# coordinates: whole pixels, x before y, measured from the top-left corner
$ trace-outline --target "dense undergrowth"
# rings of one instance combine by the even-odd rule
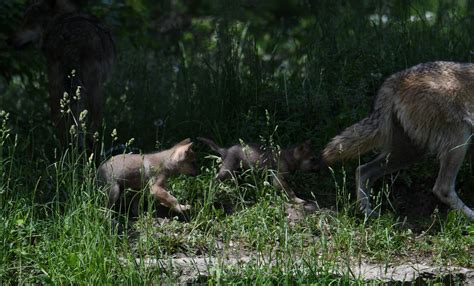
[[[331,171],[293,175],[291,183],[300,196],[318,203],[321,209],[294,219],[288,218],[288,205],[285,196],[271,187],[264,172],[247,172],[241,180],[219,183],[214,180],[218,162],[203,145],[195,144],[202,172],[198,177],[175,177],[168,184],[179,200],[193,205],[186,217],[179,217],[154,204],[144,191],[139,219],[129,220],[124,210],[118,215],[126,230],[121,234],[107,217],[106,196],[96,182],[94,161],[72,148],[60,155],[49,120],[44,63],[36,51],[24,54],[8,51],[9,58],[1,51],[2,66],[8,66],[4,75],[0,76],[0,224],[0,280],[2,284],[44,283],[49,284],[147,284],[178,281],[180,274],[163,267],[151,267],[142,261],[150,258],[167,260],[176,257],[235,257],[240,255],[260,258],[238,267],[223,262],[206,276],[195,280],[215,284],[279,284],[318,283],[365,284],[346,267],[348,263],[366,261],[386,264],[418,261],[431,264],[473,267],[474,235],[472,225],[462,215],[446,210],[429,194],[437,172],[437,161],[429,157],[410,171],[388,176],[377,185],[374,200],[380,203],[382,217],[368,221],[357,214],[353,189],[354,171],[358,160],[337,164]],[[115,27],[118,56],[113,73],[106,87],[106,115],[102,135],[105,149],[127,141],[144,152],[167,147],[186,137],[208,136],[225,145],[244,140],[248,142],[273,142],[284,147],[311,138],[316,151],[343,128],[365,116],[369,112],[378,87],[389,74],[418,63],[435,60],[473,61],[472,12],[469,2],[445,5],[443,1],[388,1],[383,4],[367,1],[320,1],[315,4],[304,1],[295,5],[299,14],[279,19],[270,6],[253,9],[224,2],[208,6],[209,16],[195,15],[190,25],[180,32],[178,40],[155,38],[147,27],[135,31],[131,18],[140,21],[141,10],[124,11],[122,6],[113,6],[107,20]],[[458,178],[458,191],[470,207],[474,206],[472,160],[468,155]],[[108,15],[98,5],[91,10],[98,14]]]

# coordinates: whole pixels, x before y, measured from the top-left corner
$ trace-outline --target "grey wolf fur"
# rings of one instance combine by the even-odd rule
[[[373,112],[367,117],[349,127],[329,142],[322,152],[322,159],[327,165],[339,160],[357,157],[375,148],[379,148],[382,153],[374,160],[357,168],[356,175],[357,195],[361,211],[367,214],[372,212],[369,200],[371,185],[380,177],[407,167],[416,162],[426,153],[435,153],[440,163],[438,176],[433,188],[433,191],[439,199],[453,209],[462,211],[469,219],[474,220],[474,212],[458,196],[455,190],[456,176],[461,166],[473,134],[474,118],[474,64],[466,63],[443,62],[439,61],[417,65],[392,75],[383,83],[377,95]]]
[[[309,172],[319,169],[319,161],[314,155],[311,149],[311,143],[310,139],[295,147],[284,149],[279,152],[269,149],[265,149],[262,145],[254,144],[243,145],[239,144],[226,148],[221,147],[211,140],[203,137],[198,137],[197,139],[208,145],[214,151],[219,154],[223,161],[219,171],[216,177],[219,180],[223,180],[231,176],[233,172],[240,168],[247,169],[254,167],[273,169],[277,171],[276,175],[273,179],[273,184],[276,188],[284,190],[290,199],[297,203],[306,203],[303,199],[298,198],[285,181],[287,174],[292,173],[298,170]]]
[[[98,169],[98,178],[101,183],[110,185],[109,194],[108,207],[112,208],[126,188],[130,188],[136,190],[140,190],[147,185],[150,192],[159,202],[177,212],[182,213],[191,207],[188,205],[183,205],[178,202],[176,198],[169,193],[166,188],[166,179],[171,176],[178,174],[197,175],[198,171],[194,163],[195,159],[195,155],[191,149],[192,143],[190,139],[185,139],[169,149],[160,152],[148,154],[126,154],[114,156],[102,164]]]
[[[61,113],[61,106],[60,102],[66,91],[71,101],[72,120],[77,122],[82,111],[87,109],[90,115],[90,126],[88,132],[94,133],[100,126],[102,118],[102,85],[110,71],[115,57],[114,44],[110,32],[98,19],[91,15],[80,11],[78,2],[63,0],[38,0],[32,2],[24,12],[24,22],[21,28],[9,41],[15,48],[20,49],[31,43],[38,42],[47,62],[48,87],[50,96],[50,106],[52,119],[57,128],[58,136],[63,146],[66,142],[67,120]],[[80,86],[80,100],[73,100],[74,95]],[[88,144],[93,143],[90,135]],[[74,69],[75,76],[70,76]]]

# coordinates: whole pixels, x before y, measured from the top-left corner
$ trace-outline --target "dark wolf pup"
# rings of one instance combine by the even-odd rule
[[[78,125],[80,113],[87,109],[90,115],[90,126],[88,131],[92,133],[98,130],[102,117],[102,85],[110,71],[115,57],[114,44],[109,30],[95,17],[80,10],[79,6],[84,0],[69,1],[65,0],[35,0],[25,10],[23,24],[19,31],[9,40],[10,44],[19,50],[31,43],[38,42],[47,62],[48,85],[50,97],[49,103],[53,122],[56,126],[58,137],[64,147],[66,140],[66,117],[61,114],[61,100],[65,104],[69,100],[72,113],[71,121]],[[92,144],[92,139],[90,135],[87,143]],[[68,98],[63,99],[66,91],[68,94]],[[76,95],[78,89],[80,89],[80,94]]]
[[[130,188],[136,190],[140,190],[147,185],[150,192],[159,202],[177,212],[180,213],[190,209],[190,205],[183,205],[178,202],[176,198],[169,193],[166,188],[166,179],[171,176],[177,174],[197,175],[198,171],[195,165],[195,154],[191,149],[192,143],[190,139],[185,139],[169,149],[160,152],[148,154],[124,154],[114,156],[102,164],[98,169],[98,178],[101,183],[110,185],[109,194],[108,207],[112,208],[126,188]]]
[[[226,148],[221,147],[211,140],[203,137],[198,137],[197,139],[208,145],[211,149],[219,154],[223,161],[216,178],[222,180],[232,175],[234,171],[238,170],[239,168],[248,169],[253,167],[273,169],[277,171],[277,175],[273,177],[273,184],[276,188],[284,190],[291,200],[300,204],[306,202],[302,199],[298,198],[287,184],[286,179],[287,174],[292,173],[299,170],[309,172],[319,170],[319,161],[314,155],[311,149],[311,144],[310,139],[295,147],[284,149],[279,152],[264,148],[263,146],[256,144],[243,145],[239,144]]]
[[[370,215],[372,211],[369,200],[372,184],[383,175],[395,172],[419,161],[424,153],[433,153],[438,157],[440,164],[438,176],[432,190],[438,198],[453,209],[462,211],[470,220],[474,220],[474,211],[465,205],[455,191],[456,176],[461,166],[473,134],[474,120],[474,64],[466,63],[443,62],[442,61],[421,64],[394,74],[383,83],[377,95],[373,112],[367,117],[349,127],[329,142],[322,152],[322,159],[328,165],[338,160],[357,157],[375,148],[381,148],[381,154],[369,163],[359,166],[356,172],[356,189],[361,211]]]

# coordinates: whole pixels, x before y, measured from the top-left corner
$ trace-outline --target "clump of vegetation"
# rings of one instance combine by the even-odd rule
[[[351,272],[347,264],[363,262],[387,264],[410,262],[473,267],[473,227],[463,216],[430,202],[429,194],[415,206],[408,204],[402,217],[396,202],[414,200],[432,188],[436,174],[435,168],[420,168],[396,177],[387,177],[375,188],[383,215],[379,219],[365,220],[356,213],[353,174],[358,162],[348,162],[316,174],[296,174],[290,182],[300,196],[318,203],[320,210],[309,213],[288,204],[287,197],[267,184],[269,173],[251,170],[236,180],[217,182],[214,178],[219,161],[196,143],[201,173],[197,178],[179,177],[169,181],[174,196],[193,207],[186,216],[176,216],[159,206],[145,193],[138,218],[132,218],[122,211],[123,233],[108,219],[105,191],[95,183],[95,162],[75,148],[60,153],[49,119],[44,62],[37,51],[15,52],[2,44],[21,20],[22,0],[7,0],[0,4],[0,143],[0,279],[4,284],[144,284],[175,282],[184,274],[167,267],[172,259],[191,257],[218,259],[206,272],[192,280],[214,284],[366,283]],[[178,1],[157,5],[154,0],[99,2],[87,8],[113,27],[118,56],[113,73],[105,88],[106,112],[102,134],[105,150],[122,142],[145,152],[168,147],[186,137],[209,136],[226,145],[242,140],[284,146],[311,138],[316,151],[341,129],[367,115],[378,87],[387,76],[408,66],[432,60],[472,61],[472,15],[474,6],[464,1],[448,4],[443,1],[351,1],[200,1]],[[474,206],[472,164],[468,158],[459,174],[458,191],[468,205]],[[227,264],[229,258],[236,259],[252,258],[244,264]],[[177,25],[167,30],[161,26],[166,19]],[[149,261],[162,261],[161,266],[151,265]]]

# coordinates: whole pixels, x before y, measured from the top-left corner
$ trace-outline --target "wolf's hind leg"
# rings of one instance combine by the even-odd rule
[[[386,173],[388,168],[388,153],[381,153],[378,157],[371,161],[358,167],[356,171],[356,185],[357,199],[359,206],[359,210],[363,213],[367,215],[372,215],[373,213],[370,202],[371,190],[372,186],[375,181]],[[397,168],[393,167],[393,171],[397,171]]]
[[[394,132],[390,146],[390,152],[383,152],[374,160],[357,168],[356,177],[357,198],[360,206],[360,211],[368,215],[372,214],[372,210],[370,204],[371,185],[378,179],[383,176],[397,171],[406,168],[420,159],[424,153],[421,149],[415,146],[402,130],[398,124],[394,124]]]
[[[440,157],[440,167],[437,179],[433,189],[433,191],[439,199],[453,209],[462,211],[470,220],[474,220],[474,211],[465,205],[463,201],[458,196],[455,189],[456,176],[463,162],[468,146],[469,145],[465,143],[450,150],[445,154]]]

